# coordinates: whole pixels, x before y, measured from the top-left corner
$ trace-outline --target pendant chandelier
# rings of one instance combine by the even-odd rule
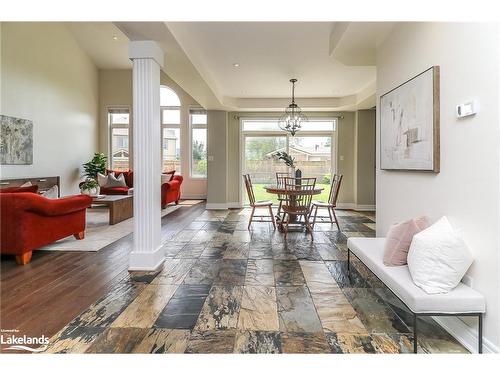
[[[279,120],[278,124],[280,128],[284,131],[289,132],[293,136],[300,130],[302,122],[307,122],[308,120],[306,116],[302,112],[301,108],[295,103],[294,94],[295,86],[295,82],[297,82],[297,79],[291,79],[290,81],[292,84],[292,99],[291,103],[285,109],[284,113]]]

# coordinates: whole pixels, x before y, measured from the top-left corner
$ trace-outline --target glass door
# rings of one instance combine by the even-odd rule
[[[327,201],[328,197],[333,170],[333,149],[332,145],[333,137],[330,135],[307,135],[301,136],[289,137],[289,149],[288,153],[295,159],[296,168],[301,170],[303,177],[307,177],[316,178],[316,185],[323,188],[323,193],[315,197],[315,199]]]
[[[255,196],[256,200],[270,200],[277,202],[275,195],[269,194],[265,191],[264,186],[276,184],[276,172],[286,172],[287,168],[282,161],[277,161],[274,155],[276,151],[285,151],[287,147],[287,140],[286,136],[280,136],[276,135],[268,136],[253,136],[245,135],[243,141],[244,150],[243,171],[244,174],[250,174],[252,181]],[[248,202],[248,197],[246,191],[243,200],[246,205]]]

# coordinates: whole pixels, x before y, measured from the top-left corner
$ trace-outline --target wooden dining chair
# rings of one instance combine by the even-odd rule
[[[313,228],[318,218],[323,222],[335,223],[340,232],[340,228],[335,212],[338,197],[343,176],[336,174],[333,177],[330,190],[329,197],[327,202],[316,200],[312,202],[310,216],[311,216],[314,210],[314,216],[312,222]],[[318,216],[318,209],[322,209],[326,208],[328,211],[328,216]]]
[[[243,176],[247,193],[252,210],[251,215],[249,221],[248,228],[249,230],[254,218],[260,218],[259,222],[272,222],[275,230],[276,228],[276,224],[274,215],[272,209],[273,201],[256,201],[250,176],[251,175],[247,174]],[[269,211],[269,215],[254,215],[257,208],[267,208]],[[262,219],[270,217],[272,220],[264,220]]]
[[[284,177],[285,190],[284,193],[285,201],[283,202],[282,209],[285,214],[288,215],[288,219],[285,221],[286,225],[284,226],[285,238],[287,237],[289,224],[292,216],[298,217],[303,216],[306,229],[310,234],[313,239],[313,229],[310,224],[309,217],[313,192],[315,190],[316,178],[306,178]]]
[[[280,189],[284,189],[284,178],[289,177],[290,177],[290,173],[284,172],[277,172],[276,175],[277,188]],[[281,213],[281,209],[282,205],[285,200],[285,197],[281,194],[277,194],[277,199],[279,203],[277,212],[277,216],[280,217]]]

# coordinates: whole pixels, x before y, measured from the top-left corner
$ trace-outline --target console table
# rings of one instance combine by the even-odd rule
[[[0,189],[12,187],[18,187],[30,181],[32,185],[38,185],[38,192],[41,193],[51,188],[55,185],[59,186],[58,187],[58,194],[60,198],[60,176],[51,176],[49,177],[35,177],[17,178],[13,178],[0,180]]]

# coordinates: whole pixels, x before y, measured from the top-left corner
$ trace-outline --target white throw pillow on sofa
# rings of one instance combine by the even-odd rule
[[[424,230],[414,236],[408,254],[408,263],[409,271],[415,284],[429,294],[446,293],[450,291],[458,285],[473,261],[473,258],[467,246],[461,237],[452,227],[446,217],[442,217],[436,223]]]
[[[105,175],[98,172],[97,175],[97,181],[99,186],[101,187],[105,187],[108,181],[108,175]]]

